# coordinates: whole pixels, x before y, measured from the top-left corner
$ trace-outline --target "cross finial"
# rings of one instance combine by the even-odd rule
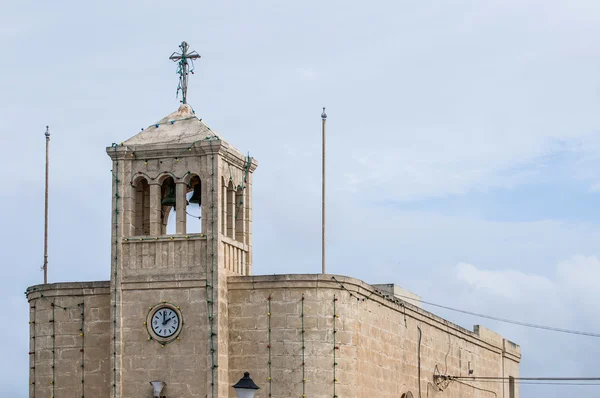
[[[177,94],[178,96],[180,89],[182,93],[182,98],[181,102],[186,105],[187,101],[187,88],[188,76],[189,72],[194,73],[194,66],[193,61],[202,57],[195,51],[189,51],[189,45],[184,40],[179,46],[181,53],[175,52],[168,58],[178,63],[177,73],[179,74],[179,82],[177,90]],[[190,71],[190,62],[193,68]]]

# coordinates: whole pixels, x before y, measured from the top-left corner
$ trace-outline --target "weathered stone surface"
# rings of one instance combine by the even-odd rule
[[[417,326],[421,328],[421,389],[435,391],[436,374],[468,375],[470,370],[477,376],[518,376],[520,347],[480,325],[469,331],[408,303],[378,295],[372,287],[356,279],[337,276],[338,284],[329,275],[229,276],[219,274],[215,295],[218,307],[214,348],[218,355],[219,370],[215,372],[215,379],[220,380],[214,392],[223,397],[235,397],[230,387],[246,371],[251,371],[254,381],[262,387],[256,398],[268,398],[270,373],[272,397],[302,396],[302,392],[314,398],[333,396],[335,365],[336,369],[336,394],[356,398],[369,396],[396,397],[407,391],[418,392],[417,370],[419,337]],[[205,280],[189,283],[171,282],[139,289],[127,284],[120,289],[121,305],[119,357],[119,397],[135,396],[146,389],[149,380],[157,379],[166,380],[171,396],[203,397],[211,391],[209,332]],[[85,393],[112,397],[110,362],[112,347],[112,328],[109,284],[105,283],[71,283],[37,286],[29,290],[31,320],[35,322],[30,329],[35,341],[35,351],[31,363],[35,368],[35,394],[52,394],[52,361],[54,361],[54,394],[77,397],[84,387]],[[185,325],[179,340],[164,346],[149,340],[144,322],[149,307],[164,300],[180,305]],[[452,398],[476,396],[474,389],[454,383],[446,387],[442,395]],[[508,398],[502,386],[488,383],[480,386]],[[81,302],[85,309],[85,320],[81,337]],[[80,350],[83,346],[83,336],[85,340],[84,357]]]
[[[336,369],[336,395],[350,397],[397,397],[410,390],[416,395],[419,387],[417,373],[419,336],[417,327],[421,327],[421,390],[435,390],[436,374],[468,375],[470,368],[478,376],[518,376],[518,364],[520,360],[520,348],[493,332],[480,326],[470,331],[442,319],[418,307],[399,300],[393,300],[377,293],[375,288],[355,279],[337,276],[338,284],[329,275],[280,275],[276,276],[229,277],[230,346],[229,361],[231,383],[246,370],[252,369],[254,381],[262,387],[255,397],[264,398],[269,396],[269,373],[271,377],[270,391],[273,397],[302,396],[304,378],[304,393],[313,398],[334,396],[334,365]],[[444,387],[443,396],[454,398],[477,396],[477,390],[454,383]],[[479,383],[478,387],[491,390],[500,397],[508,397],[501,384],[495,385]],[[304,369],[302,353],[302,335],[304,335]],[[333,307],[334,295],[337,299],[335,313]],[[302,318],[302,304],[304,300],[304,314]],[[269,352],[271,364],[269,372]]]
[[[30,305],[30,322],[36,321],[30,328],[30,335],[35,342],[35,350],[32,342],[30,346],[35,353],[30,356],[30,366],[35,368],[30,371],[30,396],[59,396],[72,397],[85,395],[108,397],[110,392],[109,367],[110,339],[112,322],[109,322],[110,307],[109,282],[82,282],[80,283],[61,283],[33,286],[28,289],[28,298]]]

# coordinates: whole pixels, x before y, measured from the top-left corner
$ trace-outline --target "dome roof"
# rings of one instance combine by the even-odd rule
[[[191,106],[187,104],[182,104],[177,111],[170,114],[160,120],[124,142],[125,145],[135,146],[140,145],[182,144],[191,143],[211,137],[217,136],[201,119],[196,116]]]

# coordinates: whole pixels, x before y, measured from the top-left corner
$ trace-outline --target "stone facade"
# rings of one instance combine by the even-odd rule
[[[247,370],[261,388],[256,397],[399,397],[410,390],[414,396],[466,397],[509,397],[507,386],[500,383],[447,383],[440,375],[519,376],[520,348],[481,326],[469,331],[442,319],[414,305],[394,297],[397,287],[386,285],[384,291],[353,278],[327,275],[252,276],[252,175],[257,166],[256,160],[242,155],[195,116],[188,104],[125,142],[106,149],[113,162],[113,206],[111,248],[111,280],[106,282],[50,284],[30,287],[27,292],[31,310],[30,396],[79,397],[152,397],[151,380],[166,381],[166,397],[236,397],[231,387]],[[149,313],[167,304],[181,315],[182,329],[170,339],[161,339],[149,330]],[[186,214],[190,203],[200,205],[201,233],[189,233]],[[175,218],[175,232],[168,235],[169,213]],[[198,200],[190,200],[191,193],[199,193]]]
[[[232,383],[247,369],[253,370],[253,378],[262,388],[256,397],[315,397],[399,397],[410,390],[416,398],[419,390],[418,365],[420,361],[422,396],[455,398],[496,396],[509,398],[508,389],[501,383],[468,382],[479,389],[456,383],[444,384],[438,375],[519,377],[520,348],[491,331],[480,326],[471,332],[404,301],[387,298],[384,293],[354,278],[328,275],[282,275],[275,276],[229,277],[229,378]],[[419,361],[419,327],[421,336]]]
[[[27,294],[30,305],[30,397],[77,397],[87,395],[93,397],[108,397],[111,390],[110,368],[111,332],[113,325],[110,308],[109,282],[81,282],[79,283],[61,283],[33,286],[28,289]]]

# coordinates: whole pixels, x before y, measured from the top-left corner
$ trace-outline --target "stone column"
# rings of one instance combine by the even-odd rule
[[[135,227],[136,225],[137,210],[136,201],[137,197],[136,192],[136,187],[130,186],[124,186],[124,194],[122,198],[123,200],[123,236],[131,236],[136,235],[137,232]]]
[[[186,197],[187,189],[187,184],[182,181],[176,183],[176,234],[186,234],[186,209],[187,201]]]
[[[161,187],[158,183],[150,184],[150,236],[158,236],[162,234],[161,209]]]

